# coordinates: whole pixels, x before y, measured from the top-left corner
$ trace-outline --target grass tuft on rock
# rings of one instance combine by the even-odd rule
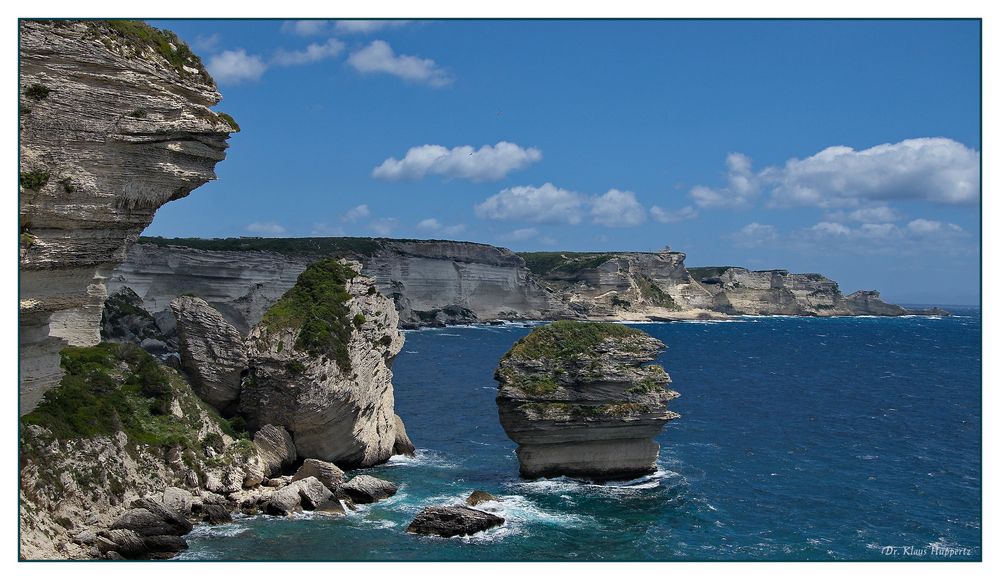
[[[348,346],[353,330],[352,318],[347,303],[352,297],[346,288],[349,281],[358,275],[356,271],[333,258],[312,263],[299,276],[294,286],[289,290],[265,313],[262,322],[268,330],[292,329],[298,331],[294,348],[314,356],[326,355],[333,359],[344,373],[351,370]]]
[[[515,356],[529,359],[552,358],[566,358],[589,353],[607,338],[625,338],[640,337],[644,335],[642,331],[618,324],[610,323],[570,321],[563,320],[534,329],[531,333],[517,341],[506,356]]]
[[[106,20],[106,26],[119,40],[141,53],[144,48],[148,48],[165,59],[181,77],[197,76],[210,85],[214,85],[214,81],[207,72],[200,58],[172,31],[159,29],[137,20]],[[196,70],[196,74],[188,71],[185,67]],[[102,21],[93,21],[93,26],[97,26]]]
[[[39,83],[33,83],[26,88],[25,92],[25,96],[34,100],[43,100],[51,93],[51,89]]]
[[[51,174],[47,171],[41,170],[34,170],[20,173],[19,180],[20,186],[27,190],[38,190],[45,186],[48,182]]]

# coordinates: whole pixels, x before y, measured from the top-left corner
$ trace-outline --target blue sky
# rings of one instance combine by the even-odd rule
[[[160,209],[146,235],[205,237],[345,235],[459,239],[496,244],[519,250],[655,250],[667,245],[688,254],[688,265],[734,265],[822,272],[839,281],[845,291],[878,288],[887,299],[901,302],[976,303],[979,297],[980,26],[976,21],[387,21],[180,20],[150,22],[174,30],[202,56],[225,98],[216,109],[232,114],[241,125],[215,181]]]

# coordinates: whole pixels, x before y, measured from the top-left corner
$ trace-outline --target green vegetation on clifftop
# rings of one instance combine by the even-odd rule
[[[563,252],[525,252],[517,254],[523,258],[528,269],[537,276],[544,276],[548,274],[575,274],[583,270],[596,268],[614,258],[615,254],[601,253]]]
[[[526,336],[517,341],[505,356],[516,356],[530,359],[571,357],[576,355],[588,353],[607,338],[625,338],[640,337],[644,335],[642,331],[618,324],[610,323],[569,321],[564,319],[535,329]]]
[[[288,329],[299,330],[294,348],[315,356],[325,355],[335,360],[339,368],[345,373],[351,370],[348,346],[353,330],[353,320],[346,302],[353,298],[346,288],[349,281],[358,275],[356,271],[334,259],[326,259],[311,264],[299,276],[295,284],[265,313],[262,322],[269,330]]]
[[[186,238],[141,237],[138,242],[160,246],[177,246],[210,251],[269,251],[290,256],[318,256],[331,257],[370,256],[382,246],[377,238],[329,237],[279,238],[216,238],[212,239]]]
[[[89,438],[123,431],[132,442],[158,446],[181,444],[187,447],[198,446],[197,436],[201,428],[200,415],[204,412],[216,420],[224,431],[236,435],[227,422],[198,400],[182,377],[133,344],[102,343],[92,347],[66,347],[61,354],[61,365],[66,372],[60,384],[46,393],[40,404],[22,418],[24,424],[46,427],[57,439]],[[185,417],[179,418],[169,412],[175,400]]]

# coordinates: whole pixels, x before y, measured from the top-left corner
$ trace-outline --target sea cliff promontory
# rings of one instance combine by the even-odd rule
[[[560,321],[536,329],[515,343],[500,361],[495,377],[499,384],[497,402],[501,424],[509,437],[516,442],[521,475],[528,478],[566,476],[598,480],[625,479],[654,472],[659,445],[654,440],[666,422],[680,417],[667,409],[667,403],[679,395],[668,388],[670,377],[660,365],[650,364],[665,347],[662,342],[637,329],[618,324]]]

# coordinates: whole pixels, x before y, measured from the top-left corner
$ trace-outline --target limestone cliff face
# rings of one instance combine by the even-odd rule
[[[265,311],[290,287],[309,263],[329,256],[347,256],[362,262],[362,272],[373,279],[379,291],[394,300],[402,328],[513,319],[650,320],[723,317],[727,315],[901,315],[908,311],[885,302],[868,290],[845,298],[835,282],[819,274],[793,274],[783,270],[753,271],[742,268],[687,268],[683,252],[660,252],[580,253],[560,252],[515,254],[508,250],[477,243],[353,238],[304,238],[300,239],[166,240],[136,244],[109,280],[109,289],[132,288],[143,300],[146,309],[153,313],[163,331],[169,335],[174,324],[167,305],[177,295],[190,292],[204,298],[243,334],[260,321]]]
[[[664,347],[661,342],[638,330],[616,324],[561,321],[537,329],[516,343],[501,361],[495,375],[499,383],[497,399],[501,424],[510,438],[519,444],[517,451],[522,476],[531,478],[563,475],[601,480],[629,478],[653,472],[659,447],[653,440],[667,421],[677,418],[677,414],[667,410],[667,403],[679,394],[667,388],[670,378],[660,365],[648,365]]]
[[[312,265],[303,274],[296,286],[269,310],[263,321],[252,329],[246,341],[250,371],[244,382],[239,411],[252,430],[268,424],[284,427],[292,436],[299,456],[330,461],[342,467],[369,466],[384,462],[391,456],[397,441],[391,363],[403,346],[403,337],[397,328],[398,318],[392,301],[378,293],[372,280],[357,273],[361,264],[325,260]],[[304,316],[299,311],[311,302],[321,303],[332,308],[317,316],[315,311]]]
[[[20,275],[21,411],[28,412],[59,379],[58,351],[66,345],[91,345],[98,342],[102,305],[106,296],[105,279],[126,254],[127,247],[151,221],[156,208],[215,178],[214,166],[225,157],[226,139],[236,128],[232,122],[208,109],[222,98],[199,61],[174,35],[129,21],[26,21],[20,23],[20,170],[19,209],[21,234]]]
[[[899,316],[908,313],[904,308],[882,301],[877,291],[860,291],[846,297],[841,292],[837,283],[820,274],[794,274],[784,270],[751,271],[743,268],[719,268],[696,269],[691,272],[699,283],[712,297],[713,309],[729,314],[766,315],[848,316],[857,315]]]

